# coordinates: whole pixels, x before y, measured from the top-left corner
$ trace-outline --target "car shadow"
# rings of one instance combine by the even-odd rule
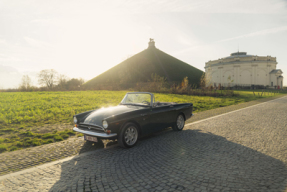
[[[144,190],[148,191],[163,190],[194,191],[198,189],[209,191],[271,191],[283,191],[286,189],[287,171],[286,165],[281,161],[244,146],[227,140],[223,137],[209,133],[204,133],[199,130],[184,130],[180,132],[174,132],[169,129],[164,131],[142,138],[135,147],[128,149],[124,149],[116,145],[113,147],[77,156],[70,160],[60,164],[61,168],[61,174],[59,179],[48,191],[122,191],[126,190],[131,191],[139,191]]]

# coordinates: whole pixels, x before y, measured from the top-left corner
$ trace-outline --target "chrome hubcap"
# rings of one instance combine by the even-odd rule
[[[182,115],[179,115],[177,119],[177,125],[178,129],[183,129],[184,125],[184,119]]]
[[[132,126],[130,127],[128,127],[125,132],[124,136],[125,142],[128,145],[132,145],[136,143],[138,137],[138,133],[136,128]]]

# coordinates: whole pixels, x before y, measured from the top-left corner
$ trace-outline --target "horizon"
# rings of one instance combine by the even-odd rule
[[[33,86],[38,86],[37,75],[41,70],[52,69],[71,78],[82,78],[87,81],[95,77],[148,47],[149,38],[153,38],[157,48],[174,57],[203,71],[206,62],[229,56],[230,54],[238,51],[245,52],[249,55],[268,56],[276,57],[278,63],[277,68],[287,73],[287,0],[264,1],[254,0],[246,2],[221,0],[216,2],[210,0],[198,2],[194,1],[130,1],[113,0],[112,2],[98,1],[73,2],[43,1],[31,1],[1,1],[0,6],[0,24],[4,30],[0,30],[0,89],[17,88],[21,82],[22,75],[27,75],[31,78]],[[285,77],[283,86],[287,86],[287,81]]]

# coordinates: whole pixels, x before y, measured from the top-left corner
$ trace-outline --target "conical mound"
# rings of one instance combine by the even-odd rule
[[[200,79],[203,73],[204,72],[186,63],[175,58],[156,48],[153,43],[153,46],[149,46],[149,48],[129,58],[112,68],[92,79],[85,83],[86,88],[92,88],[96,87],[101,84],[107,85],[110,84],[117,84],[121,85],[130,84],[134,84],[138,82],[146,82],[151,79],[151,74],[156,74],[160,76],[166,77],[167,81],[172,83],[177,82],[181,82],[184,77],[188,77],[189,84],[194,85],[199,85]]]

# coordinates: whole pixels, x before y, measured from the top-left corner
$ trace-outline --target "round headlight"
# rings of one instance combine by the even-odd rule
[[[77,118],[75,116],[74,118],[74,122],[76,125],[77,121]]]
[[[102,123],[104,128],[107,128],[108,126],[108,124],[106,120],[104,120],[103,123]]]

